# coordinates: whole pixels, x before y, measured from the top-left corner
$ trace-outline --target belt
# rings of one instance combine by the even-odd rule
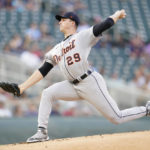
[[[78,83],[82,80],[86,78],[86,77],[92,73],[92,71],[88,70],[86,73],[76,79],[72,81],[73,84],[77,84]]]

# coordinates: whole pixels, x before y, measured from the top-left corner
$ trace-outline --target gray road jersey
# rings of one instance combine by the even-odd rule
[[[84,30],[78,33],[74,34],[65,40],[61,42],[58,44],[47,53],[45,57],[45,61],[53,64],[54,65],[58,65],[62,73],[64,74],[65,78],[71,81],[75,79],[83,74],[89,69],[89,65],[87,59],[90,52],[91,48],[99,39],[99,36],[98,38],[93,35],[93,27],[90,28],[85,30]]]

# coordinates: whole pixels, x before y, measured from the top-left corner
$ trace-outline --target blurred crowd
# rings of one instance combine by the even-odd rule
[[[3,49],[3,53],[18,55],[24,63],[28,66],[32,68],[38,67],[44,57],[44,54],[52,48],[58,41],[58,39],[55,39],[52,33],[53,28],[45,23],[38,24],[34,22],[31,22],[30,26],[25,30],[23,35],[15,33],[9,41],[5,45]],[[150,66],[150,41],[144,41],[139,34],[131,35],[127,32],[123,33],[116,32],[115,27],[114,28],[105,33],[103,37],[94,47],[97,51],[97,52],[106,47],[117,47],[124,48],[126,47],[130,49],[128,57],[135,59],[142,59],[142,64],[135,70],[134,75],[130,82],[130,86],[132,86],[148,92],[150,91],[150,72],[149,74]],[[49,1],[47,0],[0,0],[0,9],[13,10],[17,10],[18,12],[29,11],[35,11],[39,10],[43,11],[52,12],[53,14],[66,12],[69,11],[73,11],[77,13],[81,17],[81,22],[78,28],[78,31],[84,30],[97,23],[100,23],[103,19],[100,15],[90,16],[86,15],[89,14],[86,4],[78,0],[62,0],[60,4],[59,4],[54,0],[51,1],[51,5],[48,5]],[[22,97],[24,103],[22,104],[18,103],[18,100],[9,94],[6,93],[0,89],[0,117],[13,117],[11,116],[20,117],[37,116],[38,112],[38,107],[40,98],[36,98],[36,100],[28,100],[26,96]],[[74,116],[91,115],[94,113],[88,107],[82,108],[79,104],[75,102],[68,106],[61,103],[56,102],[53,106],[52,115],[63,116]],[[105,70],[100,70],[100,73],[104,75]],[[40,43],[46,43],[42,48]],[[114,78],[113,74],[111,78]],[[9,103],[6,102],[9,100]]]
[[[6,45],[5,44],[4,51],[2,52],[9,54],[14,54],[20,56],[21,60],[27,65],[32,68],[38,66],[43,58],[44,54],[49,50],[51,49],[52,45],[48,44],[53,42],[54,42],[54,39],[49,32],[48,28],[49,28],[45,23],[41,24],[39,28],[36,23],[32,23],[29,28],[24,31],[24,37],[20,37],[22,36],[18,34],[14,34],[14,35]],[[40,46],[39,42],[42,43],[46,42],[49,43],[43,48],[45,49],[41,49]]]
[[[40,97],[29,98],[24,95],[20,98],[17,98],[8,93],[4,92],[1,88],[0,91],[0,118],[21,117],[37,117],[38,113],[38,109],[40,100]],[[72,117],[76,117],[89,116],[98,115],[98,112],[93,108],[95,107],[89,107],[89,105],[84,102],[71,101],[71,102],[60,101],[56,101],[52,104],[53,106],[51,112],[51,116],[57,116]]]

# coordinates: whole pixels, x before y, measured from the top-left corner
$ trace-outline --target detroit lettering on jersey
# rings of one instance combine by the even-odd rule
[[[61,60],[61,56],[63,56],[68,52],[73,49],[75,48],[75,40],[71,40],[73,41],[69,42],[69,45],[64,48],[62,48],[62,55],[60,56],[58,55],[54,55],[53,58],[56,63],[57,63]]]

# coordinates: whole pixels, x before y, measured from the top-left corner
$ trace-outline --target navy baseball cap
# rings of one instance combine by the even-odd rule
[[[62,17],[61,15],[56,15],[55,17],[59,22],[61,19],[62,18],[67,18],[72,20],[75,21],[76,25],[78,26],[80,22],[79,17],[73,12],[69,12],[65,13]]]

